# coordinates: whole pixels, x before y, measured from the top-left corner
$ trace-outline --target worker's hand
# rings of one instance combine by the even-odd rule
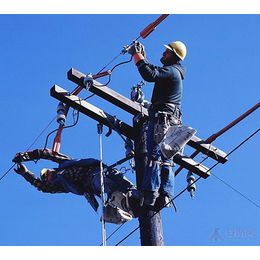
[[[132,56],[137,53],[141,53],[142,49],[144,49],[144,46],[139,42],[135,42],[128,51],[128,53],[132,55]]]
[[[29,159],[29,156],[27,152],[18,152],[15,156],[12,161],[15,163],[20,163]]]
[[[139,42],[140,46],[140,52],[145,59],[147,59],[147,57],[144,45],[143,45],[140,43]]]
[[[28,170],[26,166],[22,164],[18,164],[17,167],[17,169],[14,169],[15,172],[20,175],[24,175]]]

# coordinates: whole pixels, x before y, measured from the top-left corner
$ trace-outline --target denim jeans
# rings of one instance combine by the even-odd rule
[[[142,184],[142,190],[149,191],[159,191],[159,192],[170,196],[174,196],[174,174],[172,166],[168,165],[161,165],[157,163],[154,163],[154,161],[162,161],[160,162],[173,165],[172,159],[168,159],[164,157],[161,153],[159,146],[154,142],[154,121],[152,120],[148,123],[147,140],[147,150],[148,164],[146,167],[144,176]]]
[[[103,178],[104,184],[104,188],[105,194],[109,197],[111,197],[111,195],[114,191],[118,190],[125,193],[129,190],[135,188],[134,184],[127,179],[121,172],[115,170],[111,170],[110,173]],[[91,186],[93,191],[96,195],[100,196],[101,192],[100,171],[100,170],[99,169],[92,173],[94,175],[92,179]]]

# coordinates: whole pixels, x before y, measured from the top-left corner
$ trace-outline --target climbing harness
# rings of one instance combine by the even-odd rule
[[[151,160],[150,159],[149,166],[150,167],[154,166],[153,165],[153,163],[157,164],[161,167],[166,166],[175,167],[175,163],[172,163],[159,161],[153,160],[155,161]]]

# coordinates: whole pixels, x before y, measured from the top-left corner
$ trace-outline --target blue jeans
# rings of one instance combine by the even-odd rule
[[[147,140],[147,150],[148,164],[146,167],[144,176],[142,184],[142,190],[149,191],[158,191],[169,196],[174,196],[174,173],[172,167],[173,163],[172,159],[168,159],[164,157],[161,153],[159,146],[154,142],[154,121],[152,120],[148,123]],[[162,161],[160,162],[170,164],[168,165],[161,165],[157,163],[154,163],[154,161]]]
[[[104,176],[104,190],[105,194],[109,197],[111,197],[111,195],[114,191],[118,190],[124,193],[125,193],[129,190],[135,188],[134,184],[127,179],[121,172],[113,170],[111,170],[109,174],[106,176]],[[101,191],[100,170],[98,169],[92,173],[93,175],[92,181],[91,183],[91,187],[94,193],[98,196],[100,196],[101,192]]]

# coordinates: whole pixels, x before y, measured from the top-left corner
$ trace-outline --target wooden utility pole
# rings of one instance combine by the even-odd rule
[[[129,138],[134,141],[135,147],[135,164],[137,188],[141,191],[141,185],[147,163],[146,134],[144,121],[147,119],[148,113],[147,109],[109,88],[94,80],[93,84],[89,88],[88,90],[113,104],[131,114],[134,115],[133,126],[131,126],[102,110],[98,108],[77,96],[79,92],[71,93],[55,84],[51,90],[51,96],[66,104],[68,107],[72,107],[91,118],[109,127],[110,131],[115,130],[122,135]],[[145,206],[139,207],[139,216],[141,243],[142,246],[163,246],[164,244],[163,240],[162,223],[160,213],[154,214],[155,212]],[[207,143],[198,137],[194,136],[188,143],[188,145],[215,160],[224,164],[227,160],[226,152],[225,153],[212,145]],[[205,179],[209,177],[210,173],[208,168],[182,153],[178,153],[172,158],[175,163]],[[68,70],[68,79],[77,84],[81,88],[85,88],[84,79],[86,75],[74,69]],[[126,158],[120,161],[125,161]]]
[[[163,235],[162,222],[160,213],[154,214],[155,212],[151,210],[145,206],[139,207],[139,216],[140,230],[141,246],[163,246],[164,244],[163,239]],[[143,123],[144,118],[137,120],[133,120],[134,135],[135,153],[135,164],[136,178],[137,186],[138,190],[141,190],[141,185],[148,160],[147,159],[146,136],[146,132],[144,128],[145,127]]]

